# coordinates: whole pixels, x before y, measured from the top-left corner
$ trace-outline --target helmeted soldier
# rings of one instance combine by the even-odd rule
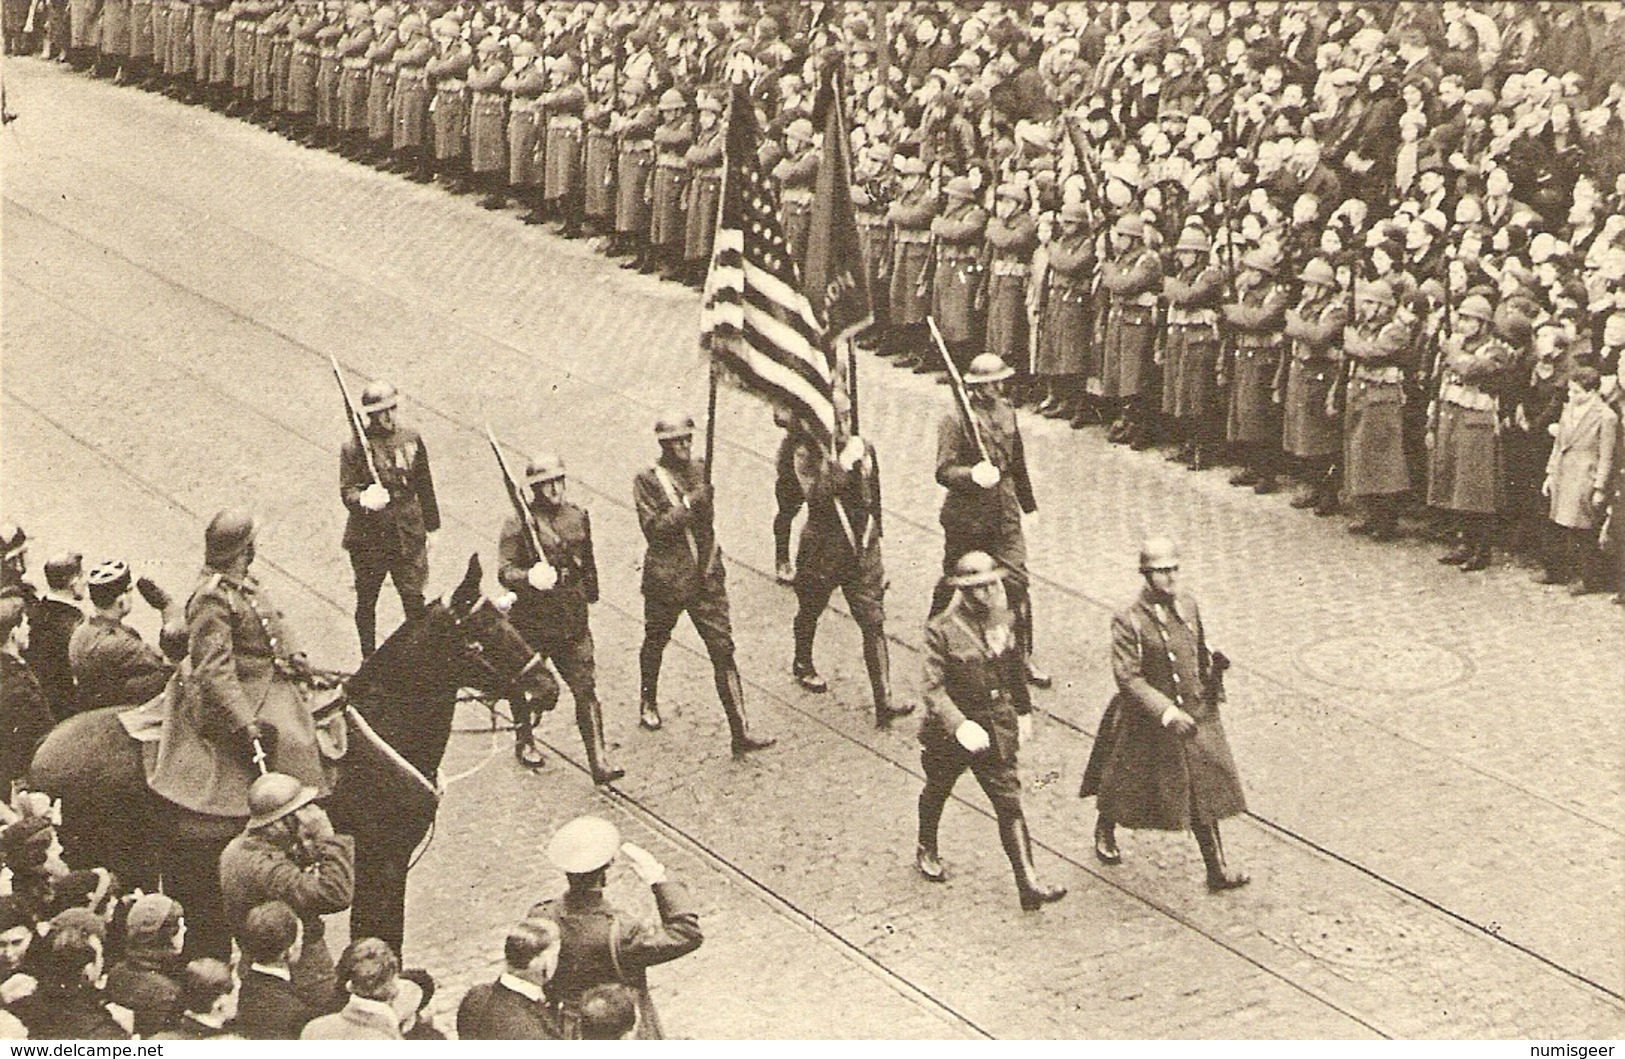
[[[1394,290],[1387,280],[1374,280],[1358,285],[1352,317],[1343,330],[1343,353],[1352,364],[1348,377],[1343,429],[1345,487],[1350,496],[1362,500],[1365,510],[1363,519],[1349,527],[1351,532],[1371,535],[1373,540],[1391,540],[1397,536],[1397,502],[1412,486],[1403,444],[1403,412],[1405,373],[1412,359],[1412,331],[1397,317]]]
[[[1506,374],[1518,361],[1517,352],[1492,333],[1492,306],[1483,295],[1468,295],[1456,311],[1455,330],[1443,343],[1443,369],[1434,419],[1427,434],[1431,453],[1427,503],[1454,514],[1461,535],[1457,546],[1439,561],[1460,566],[1466,572],[1488,568],[1496,519],[1505,507],[1505,464],[1499,425],[1499,393]]]
[[[1145,244],[1145,219],[1133,212],[1122,215],[1112,226],[1110,251],[1101,264],[1100,283],[1106,294],[1100,358],[1101,396],[1116,416],[1107,439],[1117,443],[1148,444],[1147,408],[1142,407],[1141,393],[1150,390],[1155,330],[1155,307],[1162,284],[1162,266],[1157,254]]]
[[[617,165],[615,135],[611,127],[618,103],[614,92],[615,66],[607,62],[594,67],[590,79],[591,94],[583,109],[583,122],[586,128],[583,156],[583,211],[587,222],[599,233],[615,232],[615,185]]]
[[[357,1],[347,10],[345,31],[336,44],[340,67],[337,85],[337,111],[335,126],[341,151],[347,155],[358,156],[365,151],[367,144],[367,98],[370,76],[370,70],[366,54],[376,38],[368,4]]]
[[[440,528],[440,516],[426,447],[416,430],[397,423],[398,394],[391,384],[377,380],[362,390],[361,413],[365,418],[367,451],[363,453],[353,437],[344,442],[340,457],[340,492],[348,514],[343,545],[350,556],[355,579],[356,604],[355,619],[363,658],[376,648],[376,604],[385,576],[392,578],[408,623],[424,610],[423,590],[428,575],[427,536]]]
[[[326,24],[320,4],[312,0],[299,0],[287,25],[290,48],[286,103],[286,133],[306,143],[312,139],[316,105],[316,84],[320,53],[317,35]]]
[[[1291,501],[1293,508],[1313,508],[1317,516],[1335,513],[1338,502],[1337,462],[1342,445],[1341,422],[1327,410],[1328,397],[1339,382],[1341,367],[1340,345],[1348,318],[1348,308],[1338,294],[1333,266],[1318,257],[1308,262],[1299,277],[1303,290],[1298,304],[1285,312],[1283,331],[1290,344],[1283,388],[1283,425],[1282,446],[1286,454],[1298,460],[1303,480],[1309,484],[1308,490]]]
[[[925,165],[916,157],[898,155],[895,164],[899,179],[898,196],[891,202],[886,215],[892,231],[892,258],[890,271],[889,314],[891,333],[886,344],[888,350],[904,355],[899,366],[914,367],[920,357],[925,364],[935,366],[935,354],[927,354],[926,318],[931,309],[927,271],[931,256],[931,227],[938,210],[938,196],[926,177]]]
[[[1250,486],[1259,494],[1274,492],[1281,448],[1281,422],[1276,384],[1286,347],[1282,328],[1289,301],[1287,292],[1275,276],[1280,263],[1276,253],[1260,248],[1244,256],[1242,273],[1237,279],[1235,300],[1221,307],[1222,316],[1233,337],[1231,362],[1221,367],[1230,384],[1226,437],[1244,463],[1242,469],[1230,477],[1231,485]]]
[[[1070,419],[1079,427],[1085,422],[1087,395],[1085,383],[1093,337],[1093,285],[1096,272],[1096,247],[1086,207],[1079,201],[1062,205],[1055,227],[1045,245],[1045,279],[1038,305],[1039,330],[1032,373],[1044,386],[1045,395],[1036,410],[1047,416]]]
[[[946,411],[939,423],[936,479],[947,491],[939,518],[944,531],[944,575],[951,574],[961,555],[975,550],[990,554],[1005,569],[1005,584],[1028,680],[1037,686],[1048,687],[1051,680],[1032,663],[1033,621],[1022,516],[1037,512],[1022,439],[1014,409],[998,385],[1013,376],[1012,370],[994,355],[982,354],[974,359],[963,377],[975,423],[966,423],[957,408]],[[952,592],[940,585],[931,602],[933,615],[943,608]]]
[[[687,99],[678,88],[670,88],[662,95],[658,105],[660,125],[654,130],[655,164],[650,187],[650,226],[649,235],[651,263],[665,273],[673,273],[682,264],[686,226],[683,202],[687,196],[688,174],[684,155],[694,140],[694,126]]]
[[[607,784],[625,775],[611,763],[604,736],[601,704],[597,698],[594,649],[587,608],[600,598],[589,513],[565,499],[566,479],[563,460],[550,454],[531,460],[524,473],[532,494],[527,506],[531,526],[522,526],[516,513],[507,519],[501,533],[499,580],[516,598],[508,617],[529,645],[550,662],[571,691],[588,764],[595,784]],[[516,716],[516,757],[529,767],[542,763],[530,731],[533,718]],[[551,709],[558,695],[555,683],[550,701],[540,703],[541,713]]]
[[[399,15],[392,6],[384,5],[373,12],[374,38],[365,51],[369,74],[366,102],[366,158],[376,162],[387,158],[393,146],[393,97],[399,71],[394,56],[403,43],[398,31]]]
[[[166,802],[190,813],[186,831],[174,827],[159,856],[167,890],[187,908],[198,951],[217,955],[229,949],[229,930],[223,921],[217,866],[220,852],[249,814],[248,791],[260,763],[272,770],[287,773],[324,794],[330,790],[306,689],[311,667],[292,638],[281,613],[248,570],[255,556],[256,524],[246,510],[226,509],[213,516],[205,532],[205,566],[186,608],[188,653],[161,700],[162,734],[148,786]]]
[[[995,191],[994,216],[987,221],[985,231],[987,267],[978,299],[985,316],[985,337],[983,351],[993,353],[1012,366],[1020,365],[1025,378],[1032,366],[1030,340],[1028,287],[1033,255],[1039,244],[1038,225],[1029,209],[1029,197],[1025,186],[1006,182]]]
[[[566,55],[555,59],[549,72],[548,89],[539,102],[546,119],[545,166],[542,191],[546,212],[561,223],[560,234],[572,238],[579,234],[583,218],[583,163],[584,135],[583,114],[587,101],[586,93],[579,82],[579,65],[573,57]]]
[[[498,38],[488,36],[481,40],[476,51],[476,62],[467,75],[469,99],[469,166],[475,188],[484,193],[480,203],[482,208],[499,209],[505,206],[509,169],[507,152],[508,98],[501,85],[508,75],[506,48]]]
[[[396,86],[392,102],[392,148],[396,158],[395,168],[408,174],[413,181],[423,183],[432,178],[432,128],[430,124],[430,105],[433,93],[426,65],[435,57],[435,48],[422,15],[414,12],[402,18],[399,32],[403,42],[393,57],[397,67]]]
[[[684,152],[684,165],[688,173],[687,198],[683,253],[685,280],[692,285],[702,284],[712,255],[716,216],[721,193],[724,135],[725,129],[722,123],[723,103],[715,90],[700,90],[696,100],[697,117],[693,142]]]
[[[930,228],[934,258],[931,281],[931,312],[958,367],[963,370],[980,347],[982,334],[981,315],[976,303],[983,279],[984,237],[988,215],[978,202],[975,185],[969,177],[954,177],[946,186],[946,200],[941,214],[932,220]]]
[[[315,93],[313,144],[320,146],[336,145],[335,134],[338,108],[337,104],[340,74],[339,41],[347,32],[342,4],[334,0],[328,4],[323,25],[316,32],[313,38],[319,52],[314,85]]]
[[[436,54],[424,67],[434,93],[431,106],[433,154],[437,175],[445,177],[452,190],[463,190],[467,187],[469,102],[466,79],[474,60],[473,48],[460,36],[460,27],[449,12],[430,24],[437,45]]]
[[[609,127],[617,142],[614,221],[615,244],[610,253],[634,255],[624,266],[646,272],[654,270],[646,248],[651,216],[650,195],[655,156],[653,136],[660,119],[654,102],[647,99],[648,85],[640,80],[628,80],[621,88],[619,109],[613,112]]]
[[[789,122],[784,132],[785,154],[773,168],[772,175],[779,188],[783,224],[792,257],[799,267],[804,265],[811,222],[815,182],[820,164],[821,152],[815,145],[815,135],[812,122],[805,118],[797,117]]]
[[[547,86],[547,78],[536,47],[528,41],[520,41],[513,47],[513,61],[500,89],[509,96],[507,126],[508,185],[512,192],[529,210],[522,219],[527,223],[542,223],[547,217],[543,192],[545,166],[546,110],[540,99]]]
[[[1228,866],[1219,833],[1219,820],[1245,811],[1245,799],[1219,715],[1227,658],[1210,650],[1195,598],[1176,590],[1180,556],[1172,541],[1154,537],[1141,545],[1140,566],[1145,585],[1135,600],[1113,617],[1111,662],[1118,689],[1104,714],[1085,772],[1080,797],[1098,795],[1098,816],[1094,837],[1096,858],[1109,865],[1121,862],[1115,831],[1117,824],[1136,829],[1193,831],[1204,860],[1209,890],[1230,890],[1249,883],[1249,876]]]
[[[877,726],[912,712],[912,704],[894,705],[891,692],[888,648],[884,630],[885,574],[881,548],[882,514],[878,465],[874,448],[858,436],[849,437],[839,453],[831,453],[801,430],[793,431],[792,466],[808,508],[808,519],[800,538],[794,581],[799,606],[795,617],[793,675],[803,688],[819,694],[828,688],[812,660],[817,623],[835,589],[840,587],[848,609],[861,632],[865,663],[871,684]]]
[[[1209,448],[1217,440],[1216,417],[1219,344],[1217,331],[1218,307],[1223,298],[1224,276],[1212,261],[1210,241],[1201,227],[1186,227],[1174,248],[1174,271],[1162,280],[1162,297],[1166,305],[1166,333],[1162,344],[1163,372],[1162,414],[1171,421],[1180,446],[1168,459],[1194,470],[1203,468]]]
[[[641,692],[640,725],[654,731],[663,724],[658,707],[658,684],[663,652],[678,619],[686,612],[706,648],[713,667],[716,688],[728,720],[735,757],[772,746],[777,740],[751,736],[745,714],[742,682],[735,661],[723,560],[713,527],[713,494],[702,462],[692,459],[693,418],[669,413],[659,418],[654,429],[662,451],[657,464],[637,475],[632,486],[640,525],[647,544],[642,575],[645,633],[640,653]]]
[[[1031,911],[1065,896],[1066,889],[1040,882],[1033,862],[1032,843],[1022,808],[1017,756],[1021,743],[1031,740],[1033,713],[1018,639],[1003,588],[1009,570],[985,552],[971,551],[958,558],[942,582],[953,595],[944,610],[927,622],[923,687],[927,711],[920,730],[921,760],[926,782],[918,801],[917,869],[933,882],[947,878],[939,856],[938,829],[943,810],[958,778],[969,768],[993,805],[1001,841],[1013,869],[1022,908]]]

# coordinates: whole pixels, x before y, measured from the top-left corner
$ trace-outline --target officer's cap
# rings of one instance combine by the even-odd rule
[[[130,589],[132,584],[130,569],[122,560],[110,560],[97,564],[90,572],[87,581],[92,601],[99,606],[105,606]]]
[[[568,874],[587,874],[604,867],[613,859],[621,844],[621,834],[614,824],[596,816],[580,816],[559,827],[547,846],[546,855],[555,866]]]

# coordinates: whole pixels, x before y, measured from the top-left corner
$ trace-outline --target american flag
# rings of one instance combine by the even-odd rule
[[[821,328],[806,297],[780,219],[777,193],[757,154],[762,140],[752,105],[743,85],[735,84],[728,112],[724,152],[724,172],[714,248],[706,281],[701,312],[701,342],[745,388],[791,410],[813,435],[832,445],[835,427],[833,359],[826,352]]]

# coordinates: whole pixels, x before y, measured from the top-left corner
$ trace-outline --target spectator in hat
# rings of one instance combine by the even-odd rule
[[[167,1028],[149,1036],[155,1040],[241,1040],[231,1025],[238,1009],[240,982],[226,962],[210,958],[200,958],[187,963],[180,977],[180,1011]]]
[[[689,909],[686,892],[680,883],[668,881],[666,868],[648,852],[631,843],[622,844],[619,829],[602,818],[587,816],[574,819],[559,829],[546,847],[549,860],[567,876],[566,894],[532,907],[527,919],[549,919],[557,924],[562,938],[557,970],[546,986],[546,997],[559,1008],[564,1025],[581,1022],[581,999],[589,989],[610,980],[618,981],[636,990],[641,1039],[661,1039],[664,1035],[646,983],[648,968],[680,958],[696,950],[704,942],[697,914]],[[660,917],[660,924],[648,924],[607,902],[603,892],[608,869],[619,851],[638,878],[651,888]],[[604,918],[610,918],[610,931],[603,930]]]
[[[124,562],[115,560],[99,564],[91,570],[88,587],[94,614],[75,630],[69,645],[69,657],[78,689],[76,712],[111,706],[137,705],[149,701],[163,690],[174,670],[174,663],[143,640],[124,620],[132,612],[137,586],[146,602],[165,616],[165,627],[160,639],[174,654],[185,654],[184,616],[170,595],[148,578],[141,578],[138,586],[132,582],[131,571]]]
[[[401,978],[398,958],[389,945],[377,938],[364,938],[351,943],[340,958],[338,981],[349,997],[341,1010],[316,1018],[306,1025],[300,1036],[300,1040],[404,1040],[401,1024],[416,1014],[422,990],[414,981]]]
[[[13,522],[0,523],[0,597],[17,596],[30,606],[40,598],[37,589],[27,579],[27,566],[28,536],[21,526]]]
[[[130,905],[125,921],[124,954],[109,970],[105,987],[108,999],[133,1012],[135,1033],[147,1038],[167,1027],[180,1013],[182,991],[180,979],[185,967],[181,957],[186,931],[183,909],[178,902],[160,893],[140,896]]]
[[[30,641],[26,657],[39,683],[53,717],[59,720],[74,712],[75,695],[74,676],[69,660],[69,644],[72,634],[84,619],[82,605],[84,584],[82,555],[69,552],[52,556],[45,564],[46,592],[30,610]]]
[[[24,656],[29,646],[30,629],[26,603],[21,595],[0,596],[0,791],[10,791],[13,783],[26,775],[35,750],[54,725],[55,721],[39,681]]]
[[[303,944],[303,925],[294,910],[283,900],[271,900],[251,908],[235,934],[246,966],[241,972],[241,986],[234,1030],[245,1038],[255,1040],[298,1040],[302,1028],[318,1013],[294,990],[292,969],[301,959]]]
[[[504,969],[494,982],[472,986],[459,1005],[456,1018],[457,1035],[460,1040],[534,1040],[562,1038],[563,1031],[544,990],[557,969],[561,950],[561,934],[558,924],[549,919],[534,916],[510,928],[504,946]]]

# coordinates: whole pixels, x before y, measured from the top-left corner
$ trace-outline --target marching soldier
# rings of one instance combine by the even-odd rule
[[[1000,564],[1028,681],[1037,687],[1048,687],[1052,681],[1033,662],[1033,622],[1022,515],[1037,512],[1016,413],[998,385],[1015,374],[1000,358],[983,353],[973,360],[963,378],[975,423],[966,423],[957,409],[948,410],[939,422],[936,479],[947,491],[939,519],[944,531],[944,575],[952,574],[960,557],[971,551],[987,552]],[[939,614],[950,596],[947,585],[939,585],[932,602],[931,614]]]
[[[660,729],[662,722],[658,707],[658,682],[663,652],[678,618],[687,613],[711,659],[717,691],[728,720],[735,757],[775,745],[776,739],[751,736],[745,715],[742,683],[735,661],[723,560],[713,527],[713,495],[702,463],[692,458],[693,418],[668,413],[658,420],[654,429],[662,451],[657,463],[634,478],[634,497],[641,527],[647,543],[641,584],[645,602],[645,637],[640,651],[641,693],[640,724],[649,731]]]
[[[1095,237],[1089,228],[1087,211],[1080,202],[1062,205],[1056,225],[1046,244],[1047,267],[1038,312],[1040,326],[1032,374],[1043,383],[1045,395],[1036,410],[1043,415],[1071,420],[1075,427],[1086,423],[1088,398],[1085,384],[1092,336],[1093,300],[1091,286],[1096,274]]]
[[[508,72],[504,45],[496,37],[485,37],[476,50],[476,65],[468,72],[466,85],[469,96],[469,164],[475,189],[485,192],[479,206],[491,210],[503,208],[507,201],[505,190],[509,175],[507,152],[507,95],[501,89]]]
[[[1276,393],[1284,347],[1282,328],[1288,303],[1288,294],[1276,278],[1278,256],[1261,248],[1245,255],[1236,285],[1236,301],[1222,306],[1222,317],[1234,337],[1231,361],[1220,369],[1231,385],[1226,436],[1243,461],[1243,468],[1228,479],[1233,486],[1251,486],[1258,495],[1276,491],[1276,472],[1281,449],[1281,424]]]
[[[1166,304],[1166,330],[1162,352],[1163,387],[1162,412],[1171,422],[1180,446],[1168,459],[1172,462],[1184,462],[1188,469],[1197,470],[1204,466],[1207,452],[1215,440],[1219,344],[1217,328],[1218,307],[1223,297],[1224,278],[1211,259],[1211,247],[1206,233],[1200,227],[1186,227],[1174,248],[1175,272],[1163,279],[1162,296]]]
[[[890,350],[902,354],[898,366],[917,368],[935,364],[935,355],[929,352],[926,318],[931,309],[927,271],[931,261],[931,227],[938,210],[938,195],[926,177],[925,165],[918,158],[898,155],[894,164],[899,176],[898,194],[889,206],[886,216],[892,230],[892,258],[890,270],[889,305],[890,334],[886,343]]]
[[[1205,863],[1207,887],[1216,892],[1246,886],[1250,876],[1227,865],[1219,832],[1219,820],[1245,812],[1245,799],[1219,715],[1227,658],[1209,649],[1195,598],[1176,590],[1179,556],[1172,541],[1155,537],[1141,545],[1140,566],[1145,583],[1138,597],[1113,618],[1111,662],[1118,690],[1108,706],[1086,768],[1080,798],[1098,794],[1098,816],[1094,837],[1096,858],[1111,866],[1121,862],[1115,831],[1119,824],[1133,828],[1193,832]]]
[[[785,156],[773,167],[772,175],[779,187],[783,226],[793,261],[800,267],[804,265],[810,229],[814,190],[822,152],[814,145],[815,135],[811,121],[799,117],[789,122],[784,134]]]
[[[686,228],[683,202],[687,195],[688,175],[684,156],[694,139],[694,124],[688,113],[688,103],[680,89],[670,88],[662,95],[658,107],[660,125],[654,132],[655,163],[650,192],[650,263],[670,279],[682,263]]]
[[[1459,528],[1458,546],[1439,560],[1470,572],[1488,568],[1496,519],[1505,507],[1505,464],[1500,430],[1498,394],[1506,374],[1519,360],[1515,351],[1492,333],[1492,309],[1487,297],[1469,294],[1456,311],[1454,332],[1446,339],[1441,350],[1444,370],[1427,440],[1431,453],[1428,504],[1454,514]]]
[[[1328,397],[1337,384],[1341,368],[1339,347],[1348,318],[1347,308],[1337,295],[1337,285],[1332,266],[1318,257],[1307,264],[1299,278],[1303,285],[1300,303],[1284,315],[1284,333],[1290,343],[1290,357],[1285,367],[1283,449],[1298,461],[1309,490],[1291,500],[1291,506],[1301,509],[1312,507],[1317,515],[1330,515],[1338,509],[1337,459],[1342,443],[1340,422],[1327,412]]]
[[[395,410],[399,401],[394,387],[386,382],[373,382],[364,389],[361,399],[369,454],[363,454],[353,437],[345,442],[340,456],[340,490],[349,513],[342,545],[350,554],[355,580],[356,603],[355,620],[364,659],[376,648],[376,604],[385,576],[393,579],[407,623],[417,617],[424,608],[423,590],[428,574],[427,535],[439,529],[440,517],[426,447],[416,430],[397,424]]]
[[[977,301],[983,279],[983,255],[988,213],[978,204],[974,184],[969,177],[954,177],[946,186],[946,201],[942,213],[932,220],[930,229],[934,258],[931,281],[931,311],[958,369],[964,369],[980,344],[981,330]]]
[[[712,253],[716,219],[721,190],[724,128],[722,124],[723,103],[716,93],[702,90],[697,97],[697,127],[693,143],[685,152],[684,164],[689,176],[683,256],[687,282],[696,287],[703,283]]]
[[[516,597],[508,618],[532,648],[548,659],[568,687],[575,702],[577,724],[595,785],[611,783],[626,774],[610,762],[603,729],[602,708],[596,693],[594,646],[590,630],[588,607],[600,598],[589,513],[565,499],[566,484],[563,460],[551,455],[531,460],[524,473],[532,494],[527,506],[542,554],[538,556],[529,532],[515,513],[506,520],[501,533],[499,581]],[[526,767],[540,767],[543,761],[534,744],[531,728],[534,718],[516,716],[516,756]],[[553,702],[542,702],[539,712],[548,712],[556,702],[557,686],[553,686]]]
[[[583,114],[587,100],[585,92],[577,82],[579,72],[576,60],[568,55],[555,59],[549,71],[549,89],[539,102],[546,119],[543,188],[543,200],[546,213],[561,222],[559,234],[568,238],[578,237],[583,221],[583,151],[584,135]]]
[[[927,623],[924,690],[927,712],[920,731],[921,759],[926,779],[918,801],[917,868],[925,878],[936,883],[946,879],[938,848],[938,830],[943,810],[958,778],[969,768],[993,805],[1001,841],[1015,874],[1021,908],[1030,911],[1065,897],[1066,888],[1046,885],[1038,879],[1032,856],[1032,843],[1023,812],[1017,755],[1020,744],[1032,738],[1032,706],[1023,667],[1021,651],[1002,585],[1009,572],[989,554],[973,550],[958,558],[942,583],[953,593],[947,607]]]
[[[1381,541],[1397,538],[1398,498],[1413,487],[1403,447],[1404,374],[1411,358],[1411,331],[1398,317],[1393,288],[1385,279],[1360,283],[1354,304],[1354,314],[1343,332],[1343,350],[1351,365],[1347,386],[1343,431],[1345,485],[1350,496],[1363,500],[1364,516],[1348,530]]]
[[[818,621],[837,586],[862,634],[864,658],[871,684],[877,727],[885,727],[895,718],[912,712],[912,704],[894,706],[891,694],[888,647],[884,630],[884,596],[886,581],[881,551],[882,517],[878,464],[874,448],[856,435],[848,439],[840,454],[829,453],[799,430],[792,435],[798,442],[793,453],[793,469],[807,502],[808,518],[799,543],[794,581],[798,604],[794,625],[794,677],[802,687],[817,694],[827,690],[827,684],[816,669],[812,656]]]
[[[1146,411],[1141,405],[1141,392],[1148,390],[1154,355],[1155,307],[1162,284],[1162,266],[1157,254],[1145,244],[1146,224],[1138,213],[1126,213],[1115,222],[1110,235],[1110,252],[1101,265],[1100,284],[1107,293],[1100,355],[1101,391],[1108,413],[1116,416],[1108,432],[1108,441],[1144,448],[1149,444]]]
[[[622,86],[619,110],[611,115],[610,130],[617,138],[615,209],[614,213],[616,244],[610,253],[619,255],[632,254],[633,259],[622,266],[648,273],[654,268],[647,246],[651,215],[650,188],[655,152],[653,135],[659,119],[656,108],[646,100],[647,86],[643,81],[630,80]]]

